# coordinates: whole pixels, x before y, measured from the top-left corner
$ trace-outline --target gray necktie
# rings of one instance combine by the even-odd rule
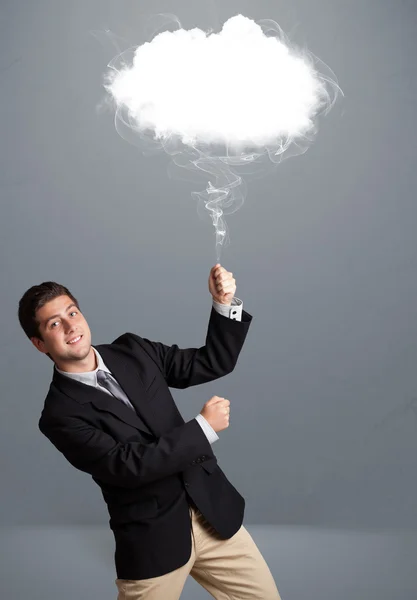
[[[97,370],[97,380],[98,384],[108,390],[112,395],[134,411],[138,419],[142,425],[142,429],[152,435],[149,429],[142,420],[128,399],[123,396],[119,388],[110,377],[109,373],[102,370]]]
[[[105,388],[115,397],[123,402],[128,406],[134,410],[133,405],[127,403],[125,397],[120,393],[120,389],[118,387],[114,382],[109,375],[109,373],[102,370],[97,370],[97,381],[99,385]]]

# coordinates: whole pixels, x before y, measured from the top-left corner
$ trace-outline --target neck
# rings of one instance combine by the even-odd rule
[[[92,346],[91,346],[88,354],[85,358],[78,360],[71,360],[60,362],[59,363],[55,362],[56,367],[62,371],[74,373],[90,372],[95,370],[98,366],[98,363],[96,355]]]

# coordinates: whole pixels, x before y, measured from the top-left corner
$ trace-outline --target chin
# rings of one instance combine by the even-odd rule
[[[81,339],[81,345],[77,348],[71,349],[71,346],[69,346],[70,350],[69,350],[71,357],[75,358],[76,359],[83,359],[87,357],[90,352],[92,347],[90,343],[87,341],[83,339],[82,341]]]

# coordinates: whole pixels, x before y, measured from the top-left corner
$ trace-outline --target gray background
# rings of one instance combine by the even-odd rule
[[[327,530],[375,534],[388,531],[388,548],[393,548],[393,532],[408,532],[415,552],[402,549],[387,559],[393,570],[384,572],[386,594],[393,584],[397,598],[412,598],[417,586],[414,570],[403,561],[415,559],[417,523],[417,423],[416,362],[417,341],[416,134],[416,2],[410,0],[251,2],[74,1],[41,0],[37,2],[3,0],[0,13],[1,145],[0,287],[2,348],[0,370],[2,385],[0,455],[2,476],[0,517],[10,558],[7,575],[23,566],[14,557],[31,547],[24,531],[60,531],[67,526],[101,526],[109,519],[100,492],[88,475],[75,470],[39,431],[37,424],[52,374],[52,363],[33,348],[17,321],[17,302],[28,287],[49,279],[65,284],[77,298],[92,330],[93,344],[107,343],[125,331],[183,347],[203,345],[211,304],[206,278],[216,260],[212,222],[199,219],[191,191],[205,187],[167,177],[169,158],[163,154],[147,158],[116,134],[112,114],[96,110],[104,95],[102,76],[116,52],[111,42],[91,32],[112,30],[124,48],[138,42],[148,16],[162,11],[177,14],[184,27],[219,28],[224,21],[239,12],[253,19],[275,19],[296,44],[305,46],[334,70],[345,95],[319,124],[318,138],[305,155],[289,159],[266,177],[249,182],[245,205],[228,219],[232,244],[222,253],[221,263],[237,277],[237,295],[254,318],[235,372],[218,381],[172,393],[185,419],[193,418],[213,394],[231,399],[231,424],[213,448],[225,473],[246,498],[246,525],[273,525],[290,537],[271,538],[271,560],[277,556],[277,542],[286,561],[296,546],[289,532]],[[293,572],[279,564],[274,572],[283,598],[316,598],[309,580],[303,597],[297,572],[301,555],[294,555]],[[47,536],[33,542],[38,562],[49,546]],[[333,580],[339,583],[349,561],[343,562]],[[371,598],[368,582],[357,597]],[[111,568],[111,539],[103,532],[110,547],[107,557]],[[20,534],[13,538],[12,526],[19,527]],[[312,567],[316,584],[320,567]],[[344,582],[345,593],[356,592]],[[328,598],[343,597],[332,590]]]

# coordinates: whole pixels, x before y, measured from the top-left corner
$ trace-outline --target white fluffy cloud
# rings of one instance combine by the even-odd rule
[[[152,40],[136,48],[132,64],[112,73],[105,87],[113,97],[118,107],[127,113],[133,128],[140,131],[152,131],[155,139],[163,141],[173,137],[190,146],[201,144],[224,143],[229,147],[277,145],[305,136],[314,126],[314,117],[329,100],[324,83],[307,57],[293,51],[278,37],[265,35],[261,27],[251,19],[238,15],[226,21],[221,32],[208,34],[200,29],[168,31],[158,34]]]

